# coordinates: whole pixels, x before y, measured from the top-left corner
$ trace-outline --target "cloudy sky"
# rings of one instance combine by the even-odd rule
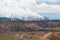
[[[60,0],[0,0],[0,16],[3,17],[1,16],[6,17],[11,17],[12,14],[14,17],[19,17],[23,16],[26,17],[31,16],[38,17],[36,16],[44,18],[42,17],[46,16],[49,17],[51,19],[60,19]]]

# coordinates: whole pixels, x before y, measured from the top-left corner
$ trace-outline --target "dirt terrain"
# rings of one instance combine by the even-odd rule
[[[0,40],[60,40],[60,32],[10,32],[8,33],[0,33]]]
[[[35,22],[27,22],[29,21],[25,22],[21,21],[23,22],[15,22],[17,21],[13,22],[15,21],[11,21],[9,22],[0,22],[0,40],[60,40],[60,32],[53,32],[49,31],[51,32],[47,31],[44,32],[42,31],[37,32],[39,31],[32,31],[32,29],[36,30],[42,28],[53,28],[60,31],[60,21],[50,21],[46,23],[44,21],[42,22],[43,21]],[[23,31],[24,31],[24,32],[23,33]],[[30,32],[29,33],[29,31],[30,31]]]
[[[10,21],[6,22],[0,22],[0,32],[5,32],[18,31],[25,31],[29,30],[27,31],[35,30],[39,30],[41,28],[55,28],[56,30],[60,30],[60,21],[47,21],[49,22],[41,21]]]

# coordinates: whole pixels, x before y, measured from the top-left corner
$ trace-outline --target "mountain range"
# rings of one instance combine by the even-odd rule
[[[18,18],[10,18],[4,17],[0,17],[0,22],[3,21],[3,22],[6,21],[31,21],[35,20],[33,21],[42,20],[42,18],[37,18],[33,17],[35,18],[30,17],[26,17]]]

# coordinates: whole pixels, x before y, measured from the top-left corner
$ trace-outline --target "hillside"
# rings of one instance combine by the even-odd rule
[[[11,21],[12,20],[4,21],[4,20],[3,21],[0,21],[0,32],[11,32],[11,31],[40,31],[42,27],[42,30],[46,30],[47,29],[47,30],[51,30],[46,28],[51,28],[52,29],[52,28],[55,28],[54,30],[56,30],[57,29],[57,30],[60,30],[60,29],[57,28],[60,28],[60,20],[48,20],[48,21],[45,21],[45,20],[40,20],[40,21],[22,21],[22,20],[19,20],[17,19],[17,21],[15,21],[13,20]],[[45,27],[46,29],[44,29]],[[6,19],[7,20],[7,19]]]

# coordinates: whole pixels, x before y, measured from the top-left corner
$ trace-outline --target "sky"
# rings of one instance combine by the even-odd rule
[[[10,18],[12,14],[14,16],[12,17],[17,17],[18,18],[22,16],[26,17],[31,16],[38,17],[36,16],[43,18],[45,16],[49,17],[51,19],[60,19],[60,0],[0,0],[0,17],[6,17]]]

